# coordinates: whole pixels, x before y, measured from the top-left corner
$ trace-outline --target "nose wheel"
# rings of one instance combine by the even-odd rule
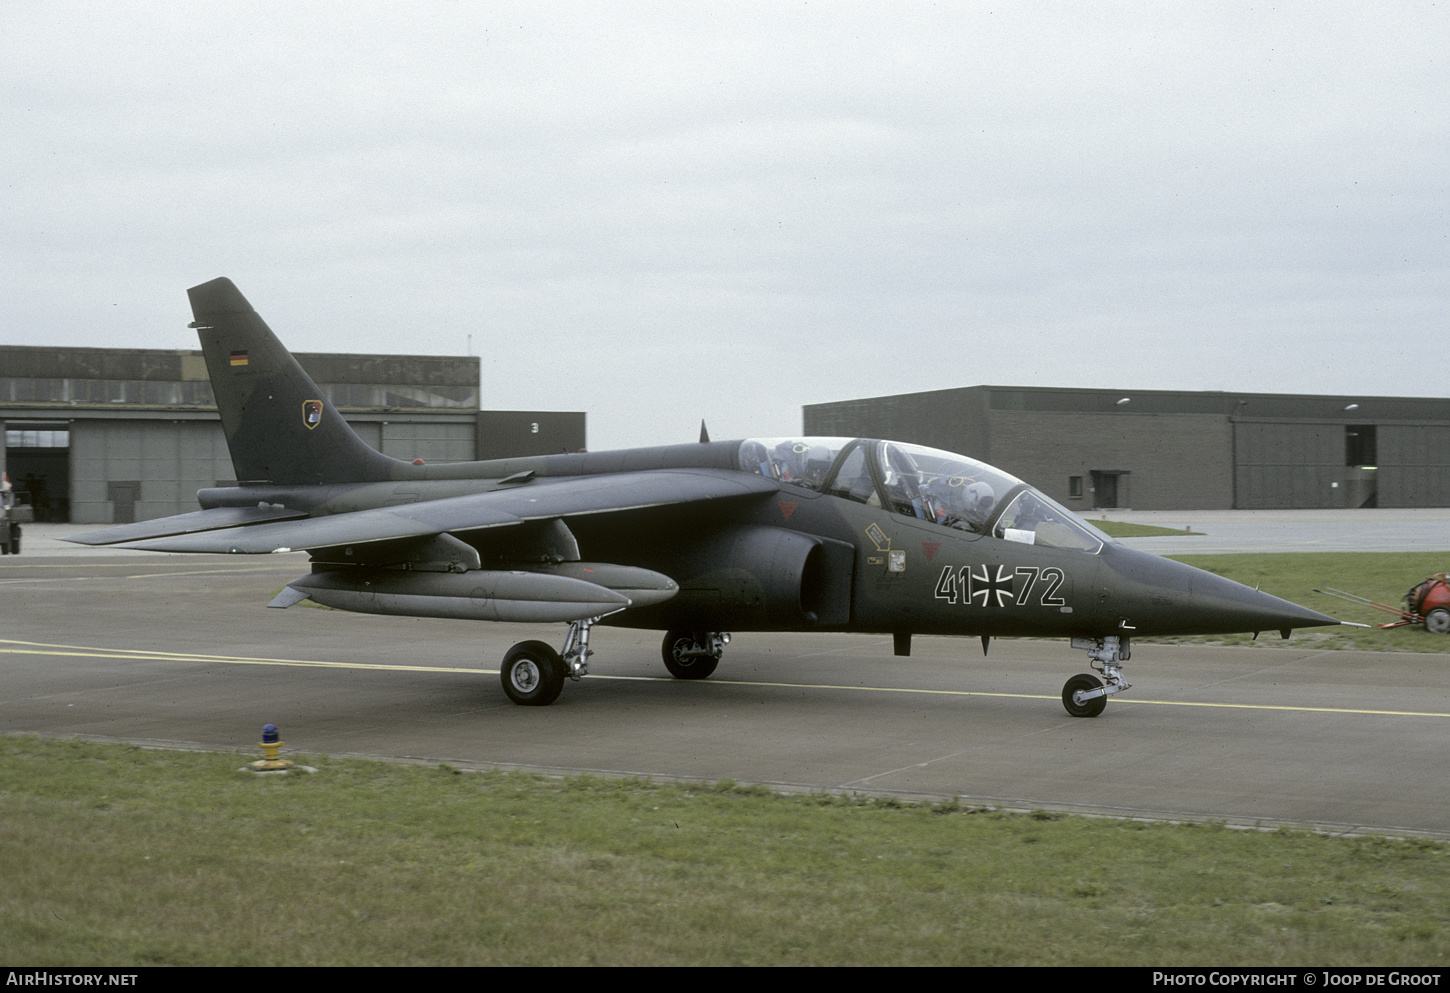
[[[1062,702],[1069,715],[1080,718],[1097,717],[1103,713],[1109,696],[1127,690],[1130,686],[1123,677],[1121,664],[1130,658],[1130,646],[1128,637],[1107,636],[1099,638],[1072,638],[1072,648],[1087,650],[1092,667],[1102,674],[1102,678],[1086,673],[1073,676],[1063,685]]]
[[[1105,709],[1107,700],[1106,696],[1100,695],[1083,699],[1084,693],[1092,691],[1101,691],[1104,685],[1102,681],[1092,674],[1079,674],[1070,678],[1063,687],[1062,696],[1063,705],[1070,715],[1076,717],[1087,718],[1099,716]]]

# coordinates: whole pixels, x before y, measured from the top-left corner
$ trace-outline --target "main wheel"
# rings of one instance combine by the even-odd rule
[[[515,704],[526,706],[545,706],[550,704],[560,695],[566,675],[566,667],[558,653],[548,644],[538,641],[526,641],[514,645],[505,656],[501,668],[501,679],[504,691]]]
[[[704,679],[711,675],[718,665],[719,659],[710,655],[692,654],[702,637],[692,632],[684,631],[670,631],[665,636],[662,643],[662,658],[665,666],[673,677],[683,679]]]
[[[1444,634],[1450,633],[1450,611],[1443,607],[1430,610],[1425,618],[1424,625],[1426,630],[1433,633]]]
[[[1100,688],[1105,684],[1095,676],[1090,674],[1079,674],[1072,677],[1065,683],[1062,693],[1063,706],[1071,716],[1087,718],[1099,716],[1105,708],[1107,699],[1104,695],[1079,703],[1074,700],[1074,694],[1079,691],[1087,691]]]

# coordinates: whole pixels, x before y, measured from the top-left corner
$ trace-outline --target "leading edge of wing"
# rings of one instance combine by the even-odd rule
[[[676,469],[536,480],[482,493],[312,518],[256,524],[248,527],[124,542],[115,547],[156,551],[255,554],[328,548],[513,525],[532,520],[586,515],[735,498],[759,498],[779,490],[778,482],[745,473],[706,469],[692,470]]]

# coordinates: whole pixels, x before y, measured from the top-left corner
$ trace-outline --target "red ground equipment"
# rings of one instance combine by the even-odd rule
[[[1450,580],[1444,572],[1431,576],[1409,589],[1403,598],[1404,607],[1400,608],[1377,602],[1361,596],[1330,588],[1319,589],[1314,591],[1374,608],[1401,617],[1400,621],[1378,625],[1381,629],[1420,624],[1429,632],[1444,634],[1450,633]]]

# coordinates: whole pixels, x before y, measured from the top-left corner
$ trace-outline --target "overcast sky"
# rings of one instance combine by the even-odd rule
[[[228,275],[293,350],[468,354],[481,355],[483,407],[587,410],[592,449],[694,440],[702,417],[716,438],[797,433],[803,403],[982,384],[1449,396],[1450,342],[1450,11],[1445,3],[740,3],[0,3],[1,343],[195,349],[185,287]]]

